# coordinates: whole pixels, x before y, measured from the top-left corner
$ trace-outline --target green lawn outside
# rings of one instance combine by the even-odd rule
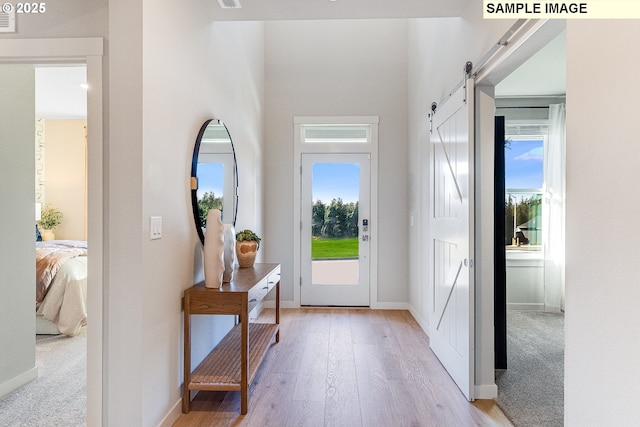
[[[324,238],[312,237],[312,259],[333,259],[358,258],[358,237],[348,238]]]

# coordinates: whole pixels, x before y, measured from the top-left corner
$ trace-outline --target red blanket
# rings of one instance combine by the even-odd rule
[[[36,302],[41,302],[44,298],[53,279],[60,268],[67,260],[79,256],[87,256],[87,248],[86,241],[58,240],[52,241],[36,242]]]

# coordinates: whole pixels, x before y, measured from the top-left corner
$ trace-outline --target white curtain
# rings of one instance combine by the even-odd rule
[[[549,117],[548,126],[549,134],[544,147],[544,177],[543,228],[545,301],[545,307],[552,309],[564,309],[565,269],[565,168],[566,162],[565,125],[566,109],[565,104],[551,104],[549,108]]]

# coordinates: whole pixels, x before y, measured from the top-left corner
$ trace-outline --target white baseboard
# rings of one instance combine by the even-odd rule
[[[391,310],[410,310],[410,304],[403,302],[378,302],[371,305],[370,309]],[[301,308],[299,304],[294,301],[281,301],[280,304],[281,308],[286,308],[290,309]],[[266,308],[275,308],[275,301],[263,301],[262,306]]]
[[[263,308],[268,308],[275,309],[275,301],[265,301],[263,300],[256,308],[260,307],[259,308],[257,312],[258,314],[262,309]],[[280,303],[280,307],[289,309],[294,308],[300,308],[300,305],[295,303],[294,301],[281,301]]]
[[[259,302],[260,311],[264,308],[275,309],[275,301],[265,301],[263,300],[260,304]],[[282,306],[282,301],[281,303],[281,308]]]
[[[280,304],[281,308],[290,308],[288,309],[300,308],[300,304],[299,304],[294,301],[283,301],[281,300]],[[275,302],[271,302],[273,303],[273,307],[271,308],[275,308]]]
[[[412,315],[419,325],[423,330],[428,337],[429,335],[429,324],[417,311],[412,305],[409,305],[409,310]]]
[[[171,427],[177,420],[181,414],[182,408],[182,398],[176,402],[176,403],[158,425],[158,427]]]
[[[409,304],[405,302],[376,302],[370,305],[370,309],[386,310],[409,310]]]
[[[370,305],[370,309],[391,310],[410,310],[410,305],[405,302],[377,302]],[[294,301],[280,301],[280,307],[290,309],[301,308],[300,304],[299,304]],[[263,307],[268,308],[275,308],[275,301],[264,301],[262,304]]]
[[[487,384],[483,385],[474,385],[474,399],[495,399],[498,394],[498,389],[496,384]]]
[[[1,384],[0,385],[0,398],[5,396],[14,391],[38,377],[38,367],[34,365],[34,367]]]

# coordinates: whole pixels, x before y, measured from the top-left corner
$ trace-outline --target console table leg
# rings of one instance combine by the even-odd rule
[[[240,315],[241,329],[241,394],[241,414],[244,415],[248,413],[248,380],[249,358],[249,330],[248,332],[249,319],[248,315]],[[249,311],[245,308],[242,313],[246,313]]]
[[[275,323],[279,325],[280,323],[280,282],[279,280],[276,284],[276,308],[275,319]],[[280,339],[280,331],[278,327],[278,330],[276,334],[275,341],[277,343],[279,343]]]
[[[187,295],[183,302],[184,308],[184,375],[183,388],[182,411],[183,413],[188,414],[190,410],[190,393],[189,386],[191,379],[191,342],[190,319],[190,299]]]

